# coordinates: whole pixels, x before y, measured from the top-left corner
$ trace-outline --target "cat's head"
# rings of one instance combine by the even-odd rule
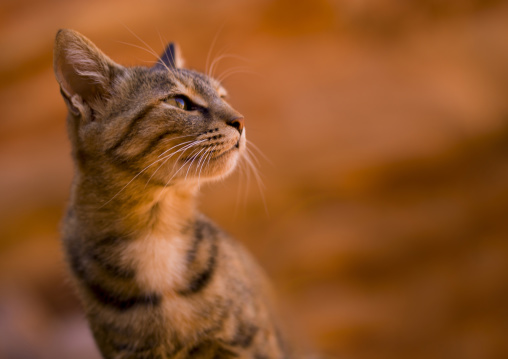
[[[85,37],[73,30],[60,30],[56,35],[54,57],[54,70],[69,112],[68,127],[75,160],[79,171],[99,175],[116,171],[129,173],[151,179],[150,183],[156,185],[221,177],[233,169],[246,144],[243,116],[235,111],[225,99],[226,93],[220,83],[205,74],[183,68],[178,48],[171,43],[153,67],[124,67],[114,62]]]

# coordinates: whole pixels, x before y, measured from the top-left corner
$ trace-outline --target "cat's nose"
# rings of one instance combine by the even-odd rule
[[[235,117],[225,122],[229,125],[235,128],[239,131],[240,134],[242,134],[244,126],[244,118],[242,117]]]

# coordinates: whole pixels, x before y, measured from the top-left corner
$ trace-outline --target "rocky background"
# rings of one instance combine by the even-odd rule
[[[249,247],[273,279],[292,325],[312,346],[328,357],[352,359],[442,358],[479,359],[508,358],[508,2],[497,0],[306,0],[123,1],[2,0],[0,10],[0,359],[99,359],[98,354],[66,274],[59,243],[59,222],[67,200],[72,171],[64,120],[66,110],[52,71],[52,43],[57,29],[68,26],[86,35],[117,62],[127,65],[146,64],[155,60],[147,46],[160,53],[168,39],[179,42],[189,67],[204,71],[209,50],[215,59],[222,54],[234,54],[219,61],[216,72],[230,92],[233,105],[245,115],[248,138],[261,149],[268,160],[258,153],[261,189],[245,169],[223,183],[206,186],[201,200],[204,211]]]

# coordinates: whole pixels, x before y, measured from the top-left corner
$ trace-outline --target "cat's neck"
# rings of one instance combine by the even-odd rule
[[[131,236],[179,234],[194,220],[196,214],[196,199],[198,188],[197,184],[182,182],[165,187],[159,186],[144,187],[145,183],[141,181],[128,183],[115,182],[112,186],[111,182],[104,183],[96,178],[79,177],[75,179],[73,195],[71,202],[72,208],[87,222],[87,226],[93,232],[100,232],[110,231]]]

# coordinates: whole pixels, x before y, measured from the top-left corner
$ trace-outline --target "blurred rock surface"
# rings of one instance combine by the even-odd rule
[[[243,169],[223,183],[205,187],[202,201],[204,211],[248,246],[271,275],[294,323],[316,348],[335,357],[364,359],[429,358],[495,359],[508,357],[508,220],[508,3],[494,0],[338,1],[144,1],[62,1],[4,0],[0,5],[0,246],[0,359],[99,358],[67,278],[59,246],[58,224],[65,205],[72,173],[65,127],[65,109],[52,73],[52,41],[58,28],[71,27],[86,35],[115,60],[124,64],[147,64],[155,59],[147,45],[160,52],[166,39],[179,41],[189,66],[203,71],[214,36],[218,39],[211,51],[213,58],[229,52],[247,59],[223,58],[215,70],[216,77],[223,77],[233,103],[246,117],[248,138],[262,150],[271,163],[257,155],[264,188],[261,195],[254,178]]]

